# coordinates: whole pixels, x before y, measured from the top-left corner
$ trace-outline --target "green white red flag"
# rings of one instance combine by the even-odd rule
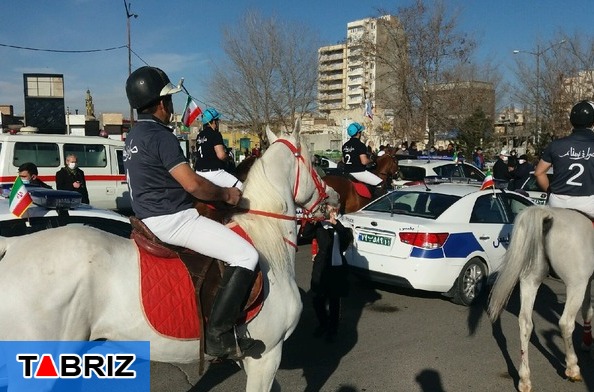
[[[22,216],[32,203],[32,199],[20,177],[17,177],[13,185],[9,198],[9,211],[18,217]]]
[[[198,117],[203,112],[200,108],[190,96],[188,96],[186,107],[184,113],[182,117],[182,124],[188,128]]]
[[[486,189],[490,187],[494,187],[494,180],[492,174],[490,170],[488,170],[481,186],[480,190],[482,190]]]

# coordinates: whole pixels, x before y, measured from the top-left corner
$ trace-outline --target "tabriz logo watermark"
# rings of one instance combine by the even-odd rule
[[[93,342],[69,341],[0,341],[0,392],[7,386],[8,390],[23,391],[56,391],[63,392],[93,390],[104,390],[112,392],[150,391],[150,342],[111,342],[107,341]]]
[[[76,354],[60,354],[57,363],[52,355],[47,353],[42,355],[34,354],[17,354],[16,360],[23,364],[23,378],[29,379],[32,378],[90,378],[94,376],[98,378],[131,379],[136,378],[136,371],[130,368],[136,359],[136,355],[132,354],[85,354],[81,356]]]

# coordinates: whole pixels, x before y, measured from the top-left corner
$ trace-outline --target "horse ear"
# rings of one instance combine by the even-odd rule
[[[299,149],[300,147],[300,137],[301,119],[299,118],[297,118],[295,122],[294,130],[292,135],[295,140],[296,144],[296,148]]]
[[[278,138],[277,137],[271,130],[268,124],[266,127],[266,134],[268,141],[269,145],[270,145],[275,142]]]

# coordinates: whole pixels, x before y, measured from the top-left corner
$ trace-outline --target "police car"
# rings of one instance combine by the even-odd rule
[[[5,197],[0,198],[0,236],[7,237],[24,235],[51,228],[69,225],[81,225],[94,227],[129,239],[131,231],[129,218],[113,211],[100,209],[81,203],[81,196],[77,192],[63,191],[32,187],[28,189],[34,203],[25,211],[24,215],[20,218],[11,213],[9,207],[9,199]]]
[[[548,200],[548,193],[544,190],[541,189],[537,182],[532,170],[528,179],[521,185],[520,190],[525,191],[535,204],[542,205],[547,204]],[[553,171],[552,167],[547,171],[547,175],[549,179],[549,183],[552,181]]]
[[[344,255],[353,272],[365,279],[380,283],[421,290],[443,293],[458,304],[469,305],[475,302],[487,282],[499,269],[509,241],[516,215],[525,208],[534,204],[521,194],[500,189],[489,189],[480,191],[478,186],[452,183],[433,183],[407,187],[388,193],[357,212],[342,215],[341,222],[353,230],[354,242]]]
[[[481,184],[486,175],[477,167],[463,160],[454,161],[452,157],[435,157],[419,156],[418,159],[406,159],[398,161],[399,169],[399,175],[397,179],[392,182],[396,189],[403,187],[422,183],[427,178],[443,178],[459,180],[463,179],[476,184]]]

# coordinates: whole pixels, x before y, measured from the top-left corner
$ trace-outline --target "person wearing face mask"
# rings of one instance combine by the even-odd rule
[[[529,177],[532,170],[534,170],[534,166],[529,162],[529,157],[525,154],[523,154],[518,157],[517,164],[514,169],[510,172],[511,180],[508,189],[513,190],[519,189]]]
[[[502,150],[499,155],[494,165],[493,166],[493,170],[492,174],[495,181],[507,183],[511,180],[510,170],[508,164],[509,154],[507,150]]]
[[[85,204],[90,204],[87,186],[84,173],[78,166],[77,156],[74,154],[68,154],[65,160],[65,166],[56,173],[56,188],[59,190],[75,191],[81,194],[82,198],[81,202]]]
[[[182,82],[177,86],[172,85],[168,76],[160,68],[144,66],[131,73],[126,82],[126,93],[130,106],[137,111],[137,120],[126,138],[123,158],[134,213],[162,242],[187,248],[204,255],[223,261],[226,265],[203,336],[205,351],[208,355],[219,358],[240,359],[257,341],[241,334],[236,334],[234,326],[255,277],[255,269],[258,263],[258,252],[249,242],[224,225],[199,214],[194,207],[195,198],[206,201],[222,201],[236,206],[243,193],[238,187],[222,187],[199,175],[190,167],[176,137],[168,126],[174,112],[172,95],[182,90]]]
[[[48,189],[51,189],[51,187],[42,181],[38,176],[38,169],[36,165],[31,162],[26,162],[19,166],[18,170],[18,174],[21,180],[26,187],[40,187]]]

